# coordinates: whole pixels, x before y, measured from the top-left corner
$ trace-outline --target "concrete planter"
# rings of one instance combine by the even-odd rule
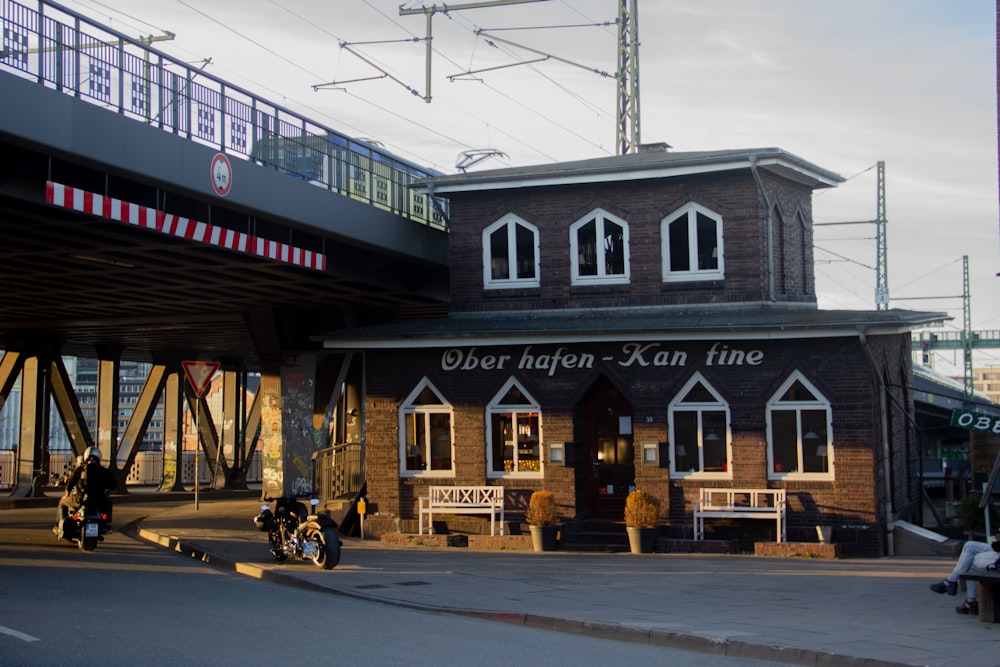
[[[552,551],[557,549],[557,540],[558,526],[542,526],[530,525],[530,529],[533,549],[535,551]]]
[[[653,553],[655,546],[656,528],[626,527],[631,553]]]

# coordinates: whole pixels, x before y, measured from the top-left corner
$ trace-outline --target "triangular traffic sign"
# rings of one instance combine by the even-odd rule
[[[213,376],[220,366],[220,362],[182,361],[182,365],[187,379],[197,398],[201,397],[210,383]]]

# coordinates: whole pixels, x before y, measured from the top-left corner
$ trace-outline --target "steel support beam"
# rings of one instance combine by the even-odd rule
[[[50,372],[49,376],[51,395],[69,439],[73,454],[77,456],[82,455],[93,443],[93,439],[85,420],[71,381],[61,356],[57,354],[50,359]]]
[[[183,383],[182,370],[178,361],[168,366],[164,383],[163,448],[163,467],[160,491],[183,491],[181,469],[181,445],[183,438],[182,400]]]
[[[17,466],[15,487],[11,495],[17,497],[23,497],[43,495],[41,482],[47,474],[47,453],[42,441],[44,426],[47,422],[45,414],[48,403],[47,379],[48,371],[47,364],[42,362],[36,354],[24,358],[21,376],[21,408],[19,434],[19,441],[17,447]]]
[[[166,383],[167,367],[162,364],[154,364],[151,368],[144,383],[120,441],[115,460],[116,467],[126,478],[131,469],[136,457],[140,445],[144,438],[150,422],[154,416]]]
[[[262,395],[261,420],[263,496],[271,497],[292,493],[304,493],[312,490],[311,456],[321,446],[322,434],[314,428],[313,420],[315,396],[316,355],[298,355],[294,361],[271,361],[263,365],[260,391]]]
[[[103,348],[98,350],[97,407],[97,423],[96,446],[100,449],[102,461],[106,463],[116,460],[118,447],[119,398],[120,370],[120,349]],[[119,485],[125,480],[119,479]]]

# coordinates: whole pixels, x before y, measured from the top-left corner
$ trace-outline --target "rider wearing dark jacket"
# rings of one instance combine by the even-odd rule
[[[100,464],[100,451],[98,447],[92,445],[84,455],[85,461],[74,469],[67,480],[65,493],[59,503],[57,519],[61,520],[80,506],[85,498],[96,498],[100,509],[107,517],[106,523],[110,525],[112,514],[113,505],[107,493],[117,488],[117,481],[111,472]]]

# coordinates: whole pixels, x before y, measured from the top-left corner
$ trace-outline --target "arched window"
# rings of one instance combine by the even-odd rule
[[[483,233],[483,257],[484,285],[487,289],[492,288],[538,287],[540,283],[539,272],[539,237],[537,227],[512,214],[508,214],[485,229]]]
[[[683,477],[688,476],[731,478],[731,439],[729,406],[699,372],[695,373],[678,393],[668,406],[670,447],[670,464],[671,476]]]
[[[399,407],[400,461],[400,475],[405,476],[432,475],[437,476],[454,476],[453,413],[452,406],[442,399],[441,394],[428,379],[424,378]]]
[[[514,378],[510,378],[487,406],[486,413],[487,468],[489,477],[493,478],[514,476],[533,477],[542,475],[541,415],[539,405]]]
[[[789,477],[823,479],[832,479],[834,455],[832,433],[832,415],[829,401],[797,370],[781,386],[767,403],[768,453],[769,479],[778,479]]]
[[[663,282],[706,280],[718,280],[724,278],[724,267],[722,217],[715,213],[695,203],[690,203],[662,220],[661,227]]]
[[[628,283],[630,278],[629,257],[629,237],[628,224],[623,220],[601,209],[597,209],[574,223],[570,228],[570,244],[573,284],[613,284]]]

